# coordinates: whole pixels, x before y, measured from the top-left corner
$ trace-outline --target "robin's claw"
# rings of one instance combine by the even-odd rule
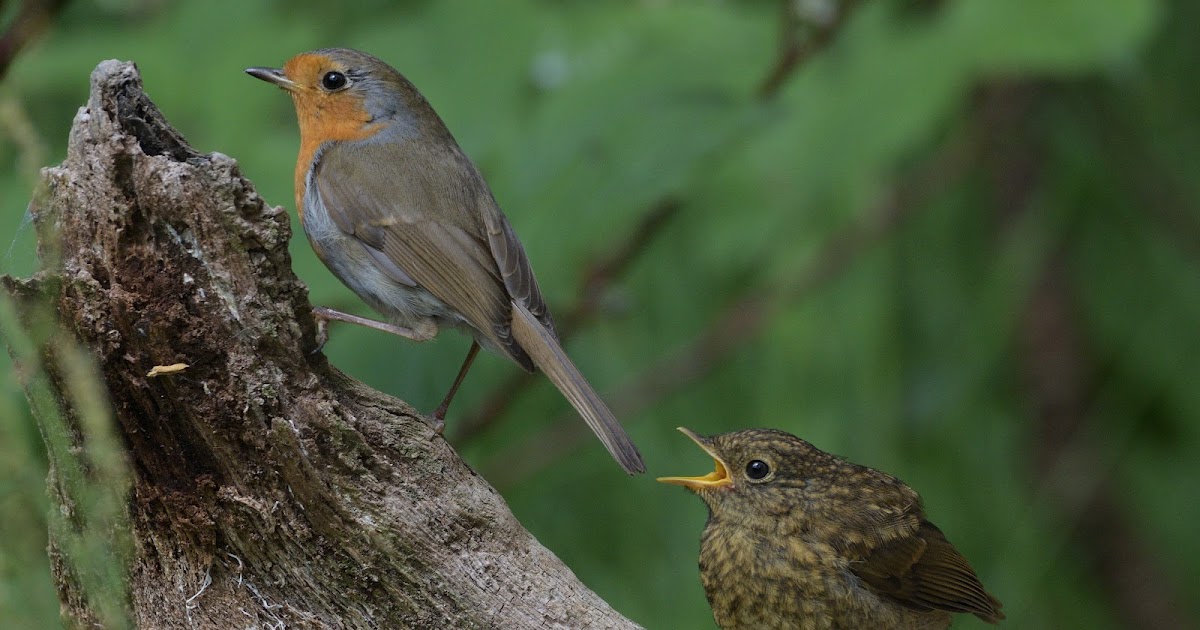
[[[442,435],[445,428],[445,420],[448,410],[448,400],[444,400],[434,411],[432,415],[434,430],[437,435]]]

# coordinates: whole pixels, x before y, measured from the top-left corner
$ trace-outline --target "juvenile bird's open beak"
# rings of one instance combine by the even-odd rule
[[[287,78],[281,69],[261,67],[253,67],[245,70],[246,73],[254,77],[267,82],[272,83],[288,91],[294,91],[296,86],[294,82]]]
[[[714,452],[705,439],[684,427],[679,427],[678,430],[686,435],[691,439],[713,458],[715,463],[715,471],[706,475],[695,477],[659,477],[657,481],[670,484],[679,485],[695,490],[720,488],[734,485],[729,475],[726,463]]]

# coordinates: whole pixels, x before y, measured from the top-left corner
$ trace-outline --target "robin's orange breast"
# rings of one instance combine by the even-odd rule
[[[327,143],[368,139],[384,128],[385,123],[371,123],[372,117],[363,107],[362,99],[347,95],[336,100],[324,99],[320,101],[303,92],[291,92],[296,106],[301,136],[301,142],[294,177],[297,211],[303,223],[305,217],[304,198],[308,179],[320,151]]]

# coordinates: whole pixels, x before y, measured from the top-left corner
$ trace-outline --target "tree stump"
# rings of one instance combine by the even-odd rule
[[[134,477],[127,503],[134,544],[128,575],[131,616],[140,627],[155,628],[313,627],[404,628],[637,628],[579,582],[571,571],[521,527],[496,491],[472,470],[412,407],[346,377],[313,352],[315,329],[305,287],[290,270],[290,221],[283,209],[266,205],[229,156],[194,152],[146,97],[135,65],[107,60],[93,71],[89,101],[75,118],[65,162],[45,171],[46,193],[32,206],[43,260],[53,260],[34,280],[4,280],[9,293],[27,301],[35,288],[55,307],[61,325],[96,357]],[[96,620],[67,564],[53,563],[67,624],[90,627]],[[49,482],[56,509],[73,510],[57,493],[53,458]],[[187,363],[184,371],[149,377],[153,366]]]

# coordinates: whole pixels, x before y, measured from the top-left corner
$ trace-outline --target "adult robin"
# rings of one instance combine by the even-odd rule
[[[987,592],[966,560],[926,516],[919,495],[898,479],[880,471],[850,463],[783,431],[756,429],[705,437],[680,428],[715,460],[715,471],[701,477],[662,477],[658,481],[685,486],[700,496],[708,506],[709,517],[701,539],[700,563],[701,580],[717,624],[724,629],[944,629],[950,626],[952,613],[970,613],[992,624],[1004,618],[999,601]]]
[[[431,340],[443,326],[465,329],[475,340],[450,390],[434,414],[440,431],[447,409],[481,345],[510,359],[528,371],[539,368],[570,402],[625,471],[631,474],[645,471],[641,455],[613,414],[568,358],[558,342],[553,321],[522,246],[483,178],[427,101],[403,75],[376,57],[350,49],[323,49],[293,56],[282,68],[249,68],[246,73],[285,89],[294,101],[302,139],[294,178],[297,206],[303,228],[318,257],[341,281],[389,321],[380,322],[325,308],[313,309],[318,323],[318,347],[324,343],[329,319],[356,323],[418,341]]]

